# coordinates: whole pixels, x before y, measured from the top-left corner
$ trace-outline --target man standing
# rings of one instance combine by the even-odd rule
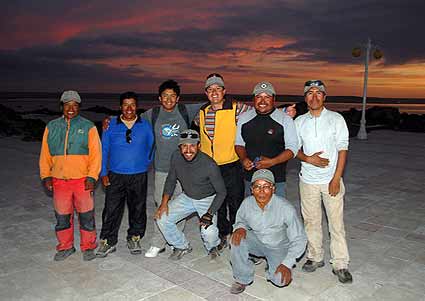
[[[180,133],[179,149],[174,152],[171,158],[170,169],[165,183],[162,201],[155,215],[159,227],[167,242],[174,247],[173,252],[170,257],[171,260],[180,260],[185,254],[190,253],[192,249],[183,232],[177,228],[176,223],[194,213],[196,213],[200,216],[201,228],[201,235],[205,247],[208,251],[212,259],[218,256],[218,252],[217,247],[220,242],[216,225],[217,218],[215,214],[218,209],[221,205],[226,195],[226,189],[218,167],[214,160],[205,154],[199,151],[199,134],[193,130],[185,130]],[[181,183],[183,193],[177,196],[174,200],[170,201],[174,191],[177,181]]]
[[[322,244],[322,200],[324,205],[328,219],[330,236],[331,263],[333,268],[333,272],[342,283],[352,283],[352,276],[348,270],[349,257],[345,234],[343,218],[343,207],[345,190],[342,177],[346,161],[348,146],[348,130],[344,119],[340,114],[326,109],[324,105],[326,97],[326,89],[324,83],[319,80],[310,80],[305,83],[304,94],[309,111],[305,114],[298,117],[295,122],[298,136],[300,149],[297,156],[301,161],[300,181],[299,185],[300,191],[302,213],[308,239],[307,260],[303,267],[304,272],[313,272],[317,269],[324,266],[324,252]]]
[[[236,294],[242,293],[247,285],[252,284],[254,277],[254,264],[250,259],[250,254],[257,256],[265,257],[267,261],[267,280],[279,287],[287,286],[292,281],[292,267],[296,264],[296,259],[302,255],[305,249],[307,240],[303,226],[299,219],[293,206],[285,199],[275,195],[275,181],[272,171],[265,169],[260,169],[253,174],[251,187],[252,195],[245,199],[238,211],[231,242],[231,262],[235,281],[231,288],[231,293]]]
[[[155,137],[155,145],[154,176],[155,180],[154,185],[154,196],[155,206],[157,207],[161,204],[165,181],[169,172],[170,164],[170,160],[172,153],[178,149],[179,137],[180,132],[189,128],[191,123],[202,104],[180,104],[179,102],[181,89],[177,82],[173,80],[167,80],[160,85],[158,91],[158,97],[161,105],[153,108],[145,112],[142,117],[151,122]],[[145,257],[155,257],[160,253],[165,251],[166,242],[159,231],[155,231],[151,242],[151,246],[145,254]],[[177,181],[173,196],[179,195],[182,191],[180,183]],[[179,229],[183,231],[185,224],[185,220],[181,220],[178,224]]]
[[[53,120],[48,123],[44,132],[39,163],[40,169],[40,176],[48,190],[53,192],[53,199],[57,223],[55,228],[58,241],[56,248],[57,252],[54,257],[55,262],[64,260],[75,252],[74,243],[74,207],[78,215],[80,230],[80,247],[83,254],[83,260],[88,261],[95,258],[94,250],[96,246],[96,232],[94,214],[94,202],[93,193],[101,165],[101,151],[100,141],[97,130],[93,123],[79,115],[81,100],[80,95],[75,91],[64,91],[60,99],[64,116]]]
[[[236,152],[240,159],[245,170],[245,189],[249,189],[250,184],[253,172],[259,169],[269,169],[273,172],[275,180],[276,194],[285,198],[286,166],[287,161],[296,156],[298,151],[298,145],[297,136],[293,120],[285,113],[275,108],[275,99],[276,93],[271,83],[267,82],[260,82],[254,88],[253,93],[255,110],[251,110],[241,116],[238,121],[235,148]]]
[[[102,215],[102,228],[100,236],[100,244],[96,257],[105,257],[116,250],[119,229],[124,211],[125,204],[127,202],[129,226],[127,237],[127,245],[131,254],[141,254],[140,240],[145,235],[147,218],[146,209],[147,183],[147,172],[153,156],[154,139],[151,126],[147,121],[137,116],[138,95],[133,92],[127,92],[120,95],[120,101],[121,115],[111,119],[108,130],[104,131],[102,137],[102,164],[101,177],[105,190],[105,204]]]

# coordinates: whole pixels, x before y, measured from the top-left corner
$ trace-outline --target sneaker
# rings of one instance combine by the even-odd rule
[[[220,244],[217,247],[218,251],[221,252],[226,248],[227,248],[229,244],[228,243],[227,236],[224,236],[220,238],[221,240]]]
[[[83,254],[83,260],[86,261],[90,261],[96,258],[96,256],[93,249],[88,249],[90,250],[86,250],[82,252]]]
[[[132,255],[137,255],[142,253],[141,247],[140,244],[140,236],[133,236],[127,240],[127,245],[129,250]]]
[[[249,256],[249,260],[253,262],[255,266],[256,265],[260,265],[265,259],[261,257],[259,257]]]
[[[216,258],[220,256],[220,254],[218,250],[218,247],[216,247],[212,248],[209,252],[210,258],[211,260],[215,260]]]
[[[192,248],[193,247],[189,246],[188,247],[184,249],[174,248],[173,252],[169,257],[170,260],[172,260],[176,261],[181,259],[184,255],[189,253],[192,252]]]
[[[75,253],[76,250],[73,246],[72,248],[64,250],[57,251],[57,252],[54,256],[54,261],[62,261],[64,260],[74,253]]]
[[[230,289],[230,293],[233,294],[238,294],[242,293],[245,289],[247,285],[236,282],[234,282],[231,287]]]
[[[99,245],[99,247],[96,253],[96,257],[100,258],[104,258],[105,257],[110,253],[112,253],[116,251],[116,247],[108,244],[106,239],[104,240],[100,240]]]
[[[318,268],[320,268],[324,266],[325,265],[323,260],[318,262],[313,261],[311,260],[307,260],[303,266],[302,265],[302,270],[305,272],[313,272]]]
[[[342,283],[352,283],[353,279],[351,273],[347,270],[349,269],[341,269],[337,270],[333,270],[333,274],[335,274],[338,278],[338,280]]]
[[[149,258],[153,258],[159,256],[157,255],[166,251],[165,247],[161,248],[155,247],[156,246],[151,246],[145,254],[144,256]]]

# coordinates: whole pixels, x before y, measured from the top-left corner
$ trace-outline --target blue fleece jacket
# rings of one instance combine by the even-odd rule
[[[134,174],[146,172],[153,158],[154,137],[152,128],[149,122],[139,117],[127,135],[126,135],[128,128],[119,117],[112,117],[110,123],[108,130],[104,131],[102,135],[102,167],[100,175],[103,176],[107,175],[109,171],[120,174]]]

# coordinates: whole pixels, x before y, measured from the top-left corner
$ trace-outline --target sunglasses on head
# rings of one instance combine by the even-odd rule
[[[325,86],[323,82],[320,80],[308,80],[310,81],[306,81],[304,86],[306,87],[319,86]]]
[[[132,131],[131,129],[127,129],[125,136],[126,136],[126,141],[127,143],[131,143],[132,142],[132,138],[131,137]]]
[[[199,137],[198,133],[181,133],[180,136],[182,138],[191,138],[195,139],[199,138]]]

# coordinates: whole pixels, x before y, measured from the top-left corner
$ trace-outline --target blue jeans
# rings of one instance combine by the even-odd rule
[[[210,206],[215,195],[199,200],[193,199],[189,197],[184,193],[182,193],[168,204],[169,211],[167,216],[165,212],[157,222],[158,226],[168,243],[173,246],[180,249],[184,249],[189,247],[189,243],[182,231],[178,229],[176,224],[183,219],[196,212],[200,216],[206,213]],[[205,248],[209,251],[213,248],[219,245],[220,241],[218,234],[217,221],[217,216],[214,215],[213,220],[213,224],[206,229],[201,226],[201,235]]]
[[[249,258],[250,254],[260,257],[265,257],[267,261],[268,267],[266,274],[266,278],[272,282],[277,286],[282,287],[281,273],[275,274],[277,267],[280,265],[287,255],[288,249],[282,245],[272,248],[264,245],[252,232],[247,230],[246,239],[242,239],[239,246],[231,245],[231,261],[234,279],[239,283],[249,285],[254,279],[255,268],[253,262]],[[291,269],[293,267],[287,267]]]
[[[286,182],[278,182],[280,183],[275,183],[275,194],[286,199]],[[251,182],[247,181],[245,181],[245,197],[249,196],[252,194],[251,189]]]

